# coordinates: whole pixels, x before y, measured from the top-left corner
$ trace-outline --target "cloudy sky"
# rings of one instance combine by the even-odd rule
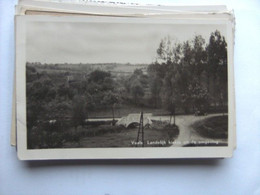
[[[192,39],[196,35],[202,35],[207,40],[209,39],[210,33],[218,29],[222,35],[225,35],[225,25],[210,25],[165,24],[110,23],[91,23],[87,22],[83,23],[76,22],[45,22],[31,22],[27,24],[27,40],[26,54],[28,62],[55,63],[110,63],[114,62],[119,63],[150,63],[154,61],[156,57],[156,51],[162,38],[169,36],[173,39],[177,40],[181,42]]]

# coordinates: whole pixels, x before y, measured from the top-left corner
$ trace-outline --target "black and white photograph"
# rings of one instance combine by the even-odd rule
[[[226,146],[228,134],[227,69],[227,55],[226,30],[224,25],[161,24],[125,23],[75,23],[36,22],[29,23],[26,42],[26,91],[27,113],[27,149],[61,148],[130,147],[213,146]]]
[[[107,195],[154,195],[161,194],[165,195],[180,194],[225,195],[260,194],[260,141],[260,79],[259,75],[260,47],[260,0],[210,2],[189,0],[184,2],[175,0],[123,0],[119,1],[67,0],[16,0],[0,1],[0,81],[0,116],[1,132],[0,194],[90,195],[94,194]]]
[[[141,150],[141,148],[167,148],[171,151],[180,148],[192,149],[199,148],[219,148],[223,149],[227,147],[233,148],[229,127],[234,127],[229,122],[230,113],[229,109],[228,78],[228,57],[227,24],[222,22],[173,22],[167,18],[160,19],[142,18],[112,18],[100,19],[95,17],[78,20],[68,20],[57,17],[47,17],[47,20],[28,20],[23,28],[25,37],[23,65],[24,81],[18,73],[18,80],[24,83],[24,104],[23,119],[26,123],[23,143],[28,151],[64,149],[122,149]]]

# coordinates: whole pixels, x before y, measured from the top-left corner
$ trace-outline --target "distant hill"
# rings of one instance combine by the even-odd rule
[[[43,69],[47,70],[48,69],[62,71],[80,71],[86,73],[87,73],[91,72],[95,70],[101,70],[109,72],[114,75],[122,74],[127,75],[127,74],[131,74],[137,69],[141,69],[145,75],[147,72],[147,68],[150,64],[136,64],[124,63],[126,64],[120,63],[96,63],[94,64],[90,63],[82,64],[84,63],[74,64],[65,63],[63,64],[44,64],[36,62],[27,62],[27,65],[30,66],[34,67],[38,69]]]

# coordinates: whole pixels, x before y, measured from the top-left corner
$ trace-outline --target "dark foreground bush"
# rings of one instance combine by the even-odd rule
[[[165,130],[167,130],[169,138],[172,139],[176,138],[179,134],[179,127],[177,125],[173,124],[169,124],[165,126]]]
[[[28,133],[28,149],[47,148],[61,148],[63,147],[65,143],[69,142],[74,143],[79,146],[80,146],[80,142],[81,138],[86,137],[91,137],[103,135],[109,133],[117,133],[124,129],[124,127],[118,126],[105,125],[101,125],[99,126],[92,126],[78,127],[77,129],[73,128],[70,129],[65,131],[52,131],[41,128],[38,129],[36,128],[31,129]]]
[[[114,133],[119,132],[124,128],[120,126],[105,125],[101,125],[97,127],[95,126],[88,126],[84,129],[81,130],[80,135],[83,137],[87,136],[90,137],[94,136],[103,135],[107,133]]]
[[[204,120],[200,121],[197,122],[192,125],[193,129],[197,131],[201,136],[214,139],[227,139],[228,137],[228,116],[226,115],[222,116],[217,116],[208,118]]]
[[[164,130],[166,126],[167,129],[167,126],[172,126],[166,121],[152,120],[152,128],[155,129],[160,130]]]

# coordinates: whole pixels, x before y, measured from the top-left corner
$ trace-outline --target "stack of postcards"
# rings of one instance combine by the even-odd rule
[[[16,60],[13,108],[13,122],[11,144],[17,147],[18,159],[25,160],[58,159],[162,159],[185,158],[222,158],[231,157],[236,146],[234,67],[234,14],[224,6],[172,6],[128,4],[115,2],[57,1],[20,0],[16,7],[15,26]]]

